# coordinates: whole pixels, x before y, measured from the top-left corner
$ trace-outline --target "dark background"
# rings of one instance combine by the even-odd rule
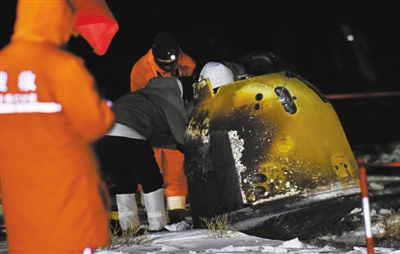
[[[163,31],[169,31],[176,34],[182,50],[196,60],[199,72],[207,61],[233,61],[246,54],[256,50],[266,50],[282,57],[297,67],[300,75],[315,85],[325,94],[370,92],[377,91],[400,91],[399,75],[400,71],[400,1],[228,1],[116,1],[106,1],[120,27],[105,56],[97,56],[85,40],[81,37],[70,39],[69,50],[85,59],[89,71],[94,75],[99,86],[112,101],[129,91],[129,79],[130,71],[134,63],[149,50],[157,33]],[[351,145],[362,143],[386,143],[400,140],[400,95],[373,98],[330,100],[337,112]],[[362,77],[353,44],[345,40],[340,28],[346,22],[353,30],[362,34],[369,49],[369,53],[364,55],[372,64],[374,70],[377,74],[377,79],[371,82]],[[9,42],[15,19],[16,1],[1,1],[1,49]],[[345,66],[343,70],[338,69],[335,63],[335,58]]]

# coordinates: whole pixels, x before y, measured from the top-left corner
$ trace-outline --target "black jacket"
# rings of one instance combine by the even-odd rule
[[[184,140],[184,134],[187,122],[187,117],[184,102],[182,98],[182,91],[179,87],[177,78],[173,77],[153,77],[144,88],[126,94],[114,102],[113,109],[116,116],[116,123],[122,124],[133,129],[146,138],[153,147],[162,147],[175,148],[177,143],[183,144]]]

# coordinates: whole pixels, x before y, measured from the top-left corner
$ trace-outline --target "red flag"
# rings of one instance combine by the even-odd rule
[[[119,27],[117,22],[114,17],[104,0],[71,0],[76,10],[76,15],[75,28],[79,33],[93,48],[95,53],[99,55],[104,55],[108,49],[111,42]]]

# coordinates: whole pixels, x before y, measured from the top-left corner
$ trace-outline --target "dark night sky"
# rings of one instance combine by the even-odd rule
[[[279,55],[295,65],[298,69],[300,74],[326,93],[337,93],[357,90],[348,90],[348,85],[338,85],[335,76],[336,72],[333,68],[333,51],[335,38],[339,37],[341,23],[347,22],[364,33],[371,50],[371,58],[380,75],[379,84],[375,84],[374,90],[398,89],[398,80],[395,74],[400,71],[400,28],[400,1],[244,1],[230,2],[208,1],[201,2],[145,1],[111,1],[107,2],[120,27],[112,42],[108,51],[103,57],[95,55],[89,45],[81,38],[72,38],[70,42],[70,51],[84,58],[89,69],[94,75],[100,87],[104,88],[113,100],[117,98],[129,90],[129,76],[132,65],[151,47],[155,35],[161,31],[170,31],[176,34],[182,49],[196,60],[200,69],[205,62],[212,60],[217,61],[224,60],[233,61],[239,57],[254,50],[267,50]],[[15,1],[1,1],[1,48],[7,44],[11,35],[15,18]],[[343,79],[341,83],[347,83]]]
[[[400,69],[400,1],[234,1],[230,2],[210,1],[120,1],[108,0],[107,3],[119,24],[119,29],[112,42],[107,53],[103,56],[97,56],[86,42],[80,37],[71,39],[69,49],[74,53],[84,58],[89,70],[95,77],[98,84],[112,101],[129,91],[129,79],[130,71],[134,63],[149,50],[157,33],[163,31],[171,31],[177,35],[182,50],[196,60],[199,70],[208,61],[233,61],[239,57],[256,50],[268,50],[296,65],[300,75],[308,80],[326,94],[348,92],[400,90],[400,85],[398,76]],[[378,80],[367,85],[364,80],[356,75],[356,69],[343,73],[338,72],[333,66],[335,40],[341,36],[340,27],[344,22],[364,34],[370,48],[370,58],[379,76]],[[15,18],[16,1],[1,1],[1,49],[9,42]],[[345,63],[352,63],[353,54],[346,54],[342,59]]]

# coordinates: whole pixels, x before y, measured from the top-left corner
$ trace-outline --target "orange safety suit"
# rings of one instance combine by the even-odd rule
[[[1,124],[0,179],[3,205],[9,253],[82,253],[86,247],[94,249],[109,244],[109,219],[110,201],[107,190],[98,173],[96,161],[89,144],[108,132],[114,120],[114,115],[106,101],[101,99],[96,91],[94,79],[85,67],[82,59],[62,49],[69,39],[73,31],[75,15],[68,1],[18,1],[17,17],[11,42],[0,51],[0,120]]]
[[[178,150],[159,148],[153,148],[157,162],[163,175],[164,181],[164,185],[166,192],[168,210],[181,209],[185,209],[186,196],[188,192],[187,181],[184,169],[184,155]],[[134,65],[131,71],[130,79],[131,83],[130,87],[132,92],[142,88],[147,84],[149,79],[158,76],[193,76],[196,65],[196,62],[189,56],[184,53],[181,49],[176,68],[173,72],[166,72],[159,67],[154,60],[151,48],[147,54],[140,58]],[[139,186],[139,190],[141,190],[141,186]]]
[[[173,72],[166,72],[159,67],[154,60],[151,48],[146,55],[141,57],[134,65],[131,71],[130,78],[130,88],[131,92],[143,88],[147,84],[148,80],[154,77],[159,76],[163,76],[167,77],[172,76],[190,76],[194,75],[194,70],[196,66],[196,63],[190,56],[186,55],[180,48],[180,53],[178,61],[176,68]],[[177,71],[178,75],[175,75]]]

